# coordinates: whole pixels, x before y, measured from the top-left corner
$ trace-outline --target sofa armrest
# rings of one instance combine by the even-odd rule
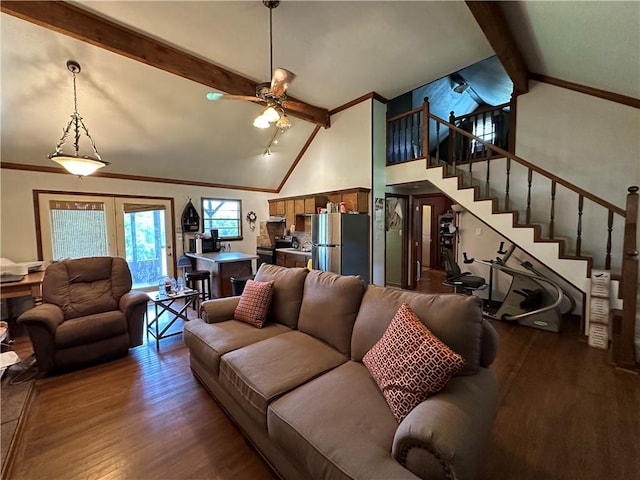
[[[130,290],[121,297],[119,303],[119,308],[128,319],[131,316],[133,311],[137,305],[141,304],[145,304],[149,302],[149,296],[145,292],[134,290]]]
[[[46,329],[49,333],[54,334],[57,328],[64,320],[64,314],[61,308],[56,305],[46,303],[33,307],[25,312],[18,317],[17,322],[26,325],[27,327],[31,326],[38,325]]]
[[[233,319],[235,310],[241,297],[239,296],[235,296],[231,297],[217,298],[209,300],[202,303],[200,309],[200,317],[207,323],[215,323],[228,320]]]
[[[453,478],[459,480],[476,478],[478,464],[488,440],[497,409],[498,399],[498,384],[496,376],[492,369],[480,368],[476,375],[453,377],[441,391],[418,405],[399,425],[394,437],[392,451],[394,458],[411,471],[422,478]],[[434,471],[439,471],[441,475],[434,477]]]

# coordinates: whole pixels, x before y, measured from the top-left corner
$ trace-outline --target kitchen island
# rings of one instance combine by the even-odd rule
[[[243,277],[253,274],[252,261],[258,258],[258,256],[239,252],[218,252],[216,253],[204,253],[200,254],[192,253],[185,253],[185,255],[191,259],[193,270],[207,270],[211,272],[211,283],[212,295],[215,297],[227,297],[232,295],[231,277]]]

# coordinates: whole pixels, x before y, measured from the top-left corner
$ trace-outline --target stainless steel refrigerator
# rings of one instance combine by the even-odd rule
[[[369,271],[369,246],[370,216],[362,214],[351,214],[332,213],[312,215],[311,233],[312,249],[312,268],[344,275],[360,275],[368,285],[370,280]]]

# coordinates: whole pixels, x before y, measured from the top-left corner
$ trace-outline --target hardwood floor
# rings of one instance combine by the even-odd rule
[[[36,394],[16,454],[10,479],[100,478],[105,479],[273,479],[277,478],[203,388],[190,373],[187,352],[179,336],[163,340],[158,353],[153,343],[133,349],[127,357],[86,369],[36,381]],[[587,480],[640,478],[640,458],[637,445],[640,438],[640,377],[615,369],[608,363],[608,352],[589,348],[574,323],[566,323],[563,333],[556,334],[503,322],[493,322],[499,334],[499,352],[494,366],[500,382],[500,407],[479,475],[479,480],[557,480],[576,479]],[[30,350],[28,340],[21,338],[17,343],[18,353]]]
[[[76,479],[85,478],[120,479],[278,479],[190,372],[187,351],[180,336],[162,340],[158,353],[154,341],[131,350],[128,356],[86,369],[38,380],[35,387],[36,393],[16,453],[12,470],[7,478],[18,479]],[[25,351],[24,345],[17,345],[17,350]]]

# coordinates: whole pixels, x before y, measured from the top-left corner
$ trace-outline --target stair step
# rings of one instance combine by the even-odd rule
[[[587,291],[589,287],[588,278],[590,274],[592,259],[584,255],[578,256],[566,254],[569,248],[573,247],[575,240],[557,237],[551,240],[541,235],[548,232],[548,227],[541,224],[521,224],[520,220],[525,218],[524,212],[507,209],[498,197],[486,195],[484,182],[475,178],[470,182],[464,180],[469,180],[469,174],[457,168],[455,176],[449,172],[445,173],[445,169],[430,168],[425,171],[427,179],[447,195],[483,221],[510,241],[529,253],[582,291]]]

